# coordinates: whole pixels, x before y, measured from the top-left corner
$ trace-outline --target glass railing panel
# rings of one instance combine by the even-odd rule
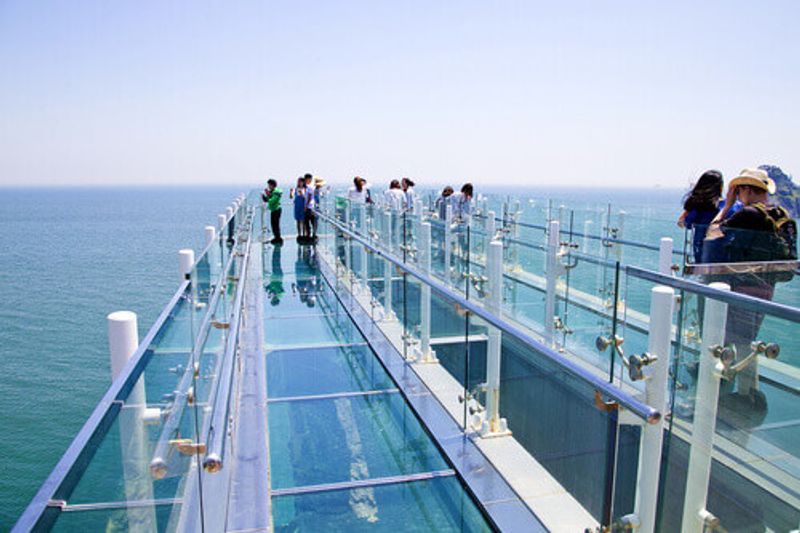
[[[610,371],[611,356],[608,350],[598,351],[596,347],[599,337],[611,338],[615,333],[615,303],[619,298],[615,291],[616,277],[616,265],[598,261],[594,258],[575,251],[578,244],[565,240],[558,250],[558,262],[563,268],[558,289],[553,329],[556,346],[578,356],[606,374]],[[620,318],[618,305],[617,310],[618,325]]]
[[[144,355],[144,368],[127,393],[106,415],[107,424],[103,423],[81,453],[86,459],[79,461],[75,472],[68,479],[74,479],[74,485],[65,484],[56,491],[56,499],[64,500],[66,507],[60,514],[54,526],[56,530],[70,530],[73,524],[99,524],[101,529],[120,527],[142,530],[166,530],[174,528],[180,518],[182,501],[199,495],[196,486],[188,481],[195,474],[191,467],[194,449],[190,444],[198,442],[196,412],[192,407],[183,410],[175,426],[176,439],[170,446],[171,452],[159,469],[153,469],[153,455],[162,436],[162,425],[171,412],[176,398],[177,383],[190,363],[191,345],[185,351],[157,351],[164,339],[191,338],[192,325],[183,312],[192,305],[188,299],[181,299],[176,311],[169,317]],[[214,358],[212,353],[208,360],[197,368],[205,380]],[[208,393],[201,387],[195,389],[204,398]],[[197,396],[193,404],[205,401]],[[199,523],[199,513],[194,519]]]
[[[550,360],[544,357],[534,348],[508,335],[502,335],[502,349],[499,411],[515,438],[572,496],[578,509],[583,508],[596,520],[602,523],[611,515],[613,490],[613,477],[616,467],[615,455],[618,433],[617,412],[610,407],[606,408],[602,397],[596,402],[594,389]],[[618,480],[621,486],[635,486],[635,482]],[[628,448],[628,441],[623,439],[621,444]],[[635,446],[635,439],[631,439],[630,446]]]
[[[142,531],[165,532],[174,530],[177,524],[173,522],[176,512],[180,512],[180,503],[162,503],[145,510],[139,509],[103,509],[65,512],[61,513],[52,528],[52,532],[97,531],[133,531],[138,529]],[[146,515],[146,519],[141,518]]]

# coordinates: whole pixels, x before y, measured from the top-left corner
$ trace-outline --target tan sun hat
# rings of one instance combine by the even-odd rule
[[[324,187],[326,184],[326,182],[324,178],[320,177],[316,177],[315,179],[314,186]]]
[[[774,182],[765,171],[758,169],[743,169],[736,178],[731,181],[728,188],[734,188],[740,186],[746,185],[758,188],[764,190],[770,194],[774,194],[776,191],[776,187]]]

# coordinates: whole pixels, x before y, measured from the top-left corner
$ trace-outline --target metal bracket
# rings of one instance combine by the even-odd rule
[[[603,412],[610,413],[619,410],[619,403],[613,400],[609,401],[603,400],[602,395],[600,391],[594,390],[594,404],[597,409]]]
[[[191,440],[193,439],[173,439],[169,441],[170,445],[175,447],[182,455],[193,455],[204,454],[206,451],[206,443],[198,443]]]

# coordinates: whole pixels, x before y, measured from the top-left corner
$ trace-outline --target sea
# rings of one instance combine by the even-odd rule
[[[11,527],[71,442],[110,384],[106,315],[116,310],[129,310],[138,313],[139,335],[143,337],[179,285],[178,250],[182,248],[202,249],[204,225],[215,224],[217,216],[246,186],[147,188],[0,188],[0,429],[0,532]],[[675,225],[683,191],[662,189],[530,189],[497,187],[483,192],[520,200],[523,208],[540,213],[577,206],[582,211],[605,212],[610,201],[613,213],[625,209],[636,232],[628,237],[657,242],[658,235],[675,235],[677,249],[682,243],[682,234]],[[291,209],[284,209],[284,228],[291,229]],[[430,193],[420,190],[423,199]]]

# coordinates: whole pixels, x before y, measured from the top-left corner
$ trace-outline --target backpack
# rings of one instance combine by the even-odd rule
[[[763,216],[763,231],[752,231],[748,230],[736,231],[732,234],[726,246],[730,262],[765,261],[788,261],[797,259],[797,228],[796,221],[792,219],[787,210],[779,205],[750,204]],[[765,281],[773,282],[788,282],[794,278],[794,270],[787,270],[763,274]]]

